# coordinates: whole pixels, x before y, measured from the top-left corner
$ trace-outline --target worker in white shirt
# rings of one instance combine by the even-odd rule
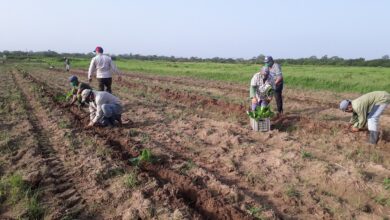
[[[108,126],[113,126],[117,121],[121,126],[122,122],[121,118],[122,110],[122,106],[119,99],[115,96],[107,92],[103,91],[94,91],[90,89],[84,89],[81,95],[83,103],[89,103],[90,118],[90,122],[87,127],[92,127],[96,125]]]
[[[116,66],[113,62],[110,56],[103,54],[103,48],[99,46],[95,48],[96,55],[91,61],[88,73],[88,79],[90,83],[92,80],[92,74],[96,72],[96,77],[98,81],[99,85],[98,86],[99,91],[106,91],[110,93],[112,93],[111,87],[112,83],[112,72],[116,72],[119,76],[119,82],[121,79],[121,74],[116,67]]]

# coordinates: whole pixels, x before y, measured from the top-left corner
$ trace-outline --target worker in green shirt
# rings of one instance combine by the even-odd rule
[[[77,100],[81,105],[81,94],[83,90],[88,89],[92,89],[87,83],[79,82],[77,76],[72,75],[74,76],[69,77],[69,80],[71,87],[72,85],[72,89],[69,95],[71,97],[66,97],[72,100],[70,102],[68,105],[69,106],[73,105]]]
[[[369,139],[369,143],[373,144],[377,144],[379,137],[378,125],[380,116],[390,103],[390,94],[385,91],[374,91],[361,96],[354,100],[345,100],[341,101],[340,105],[340,109],[345,112],[351,113],[353,114],[350,123],[349,127],[352,132],[357,132],[363,130],[366,124],[368,124],[368,129],[370,133]]]

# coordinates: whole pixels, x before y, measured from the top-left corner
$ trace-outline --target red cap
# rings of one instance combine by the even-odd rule
[[[99,46],[97,46],[94,52],[103,53],[103,48]]]

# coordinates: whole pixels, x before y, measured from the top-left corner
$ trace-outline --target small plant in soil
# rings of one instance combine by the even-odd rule
[[[35,193],[31,198],[27,199],[26,206],[27,214],[26,212],[26,217],[29,219],[40,219],[42,218],[44,214],[44,210],[40,203],[39,202],[38,197],[38,193]]]
[[[380,195],[376,197],[375,196],[374,201],[378,204],[379,204],[383,206],[389,206],[390,208],[390,198],[388,198],[383,195]]]
[[[191,160],[187,161],[180,169],[180,173],[185,174],[187,174],[187,172],[196,167],[196,164]]]
[[[384,160],[383,157],[383,155],[379,152],[374,152],[370,154],[370,159],[369,157],[370,161],[371,161],[378,164],[382,164]]]
[[[139,171],[135,170],[127,174],[125,174],[123,178],[124,178],[124,185],[128,188],[133,188],[139,185],[138,178],[137,180],[138,172]]]
[[[137,129],[131,128],[128,133],[128,134],[130,137],[134,137],[138,135],[140,133],[136,130]]]
[[[139,166],[143,164],[144,163],[150,163],[154,162],[154,157],[149,149],[145,149],[143,150],[142,150],[139,156],[135,158],[130,159],[130,163],[131,163],[136,166]]]
[[[15,174],[5,177],[0,180],[0,202],[2,203],[6,202],[6,204],[10,204],[16,208],[16,204],[22,204],[25,211],[22,217],[20,218],[25,219],[42,219],[44,212],[44,210],[39,201],[39,189],[33,190],[29,184],[23,180],[21,175],[17,174]]]
[[[149,142],[150,140],[150,136],[146,133],[142,133],[141,136],[141,143],[145,144]]]
[[[70,122],[66,120],[63,120],[63,119],[59,121],[58,125],[61,129],[65,129],[70,127]]]
[[[389,179],[388,177],[383,180],[383,185],[386,190],[390,190],[390,177]]]
[[[289,186],[286,191],[286,195],[291,198],[297,198],[301,197],[301,193],[293,186]]]
[[[262,213],[265,209],[263,207],[249,206],[251,207],[247,207],[247,212],[256,219],[261,220],[265,219],[264,218],[262,215]]]
[[[313,159],[313,157],[312,153],[308,152],[304,150],[302,150],[301,155],[303,159]]]
[[[251,171],[245,174],[246,180],[248,182],[253,186],[257,185],[258,184],[263,184],[264,182],[264,180],[262,176],[261,175]]]

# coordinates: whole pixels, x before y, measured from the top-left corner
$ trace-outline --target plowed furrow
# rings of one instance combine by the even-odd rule
[[[146,169],[147,172],[164,184],[168,183],[174,186],[179,193],[178,195],[177,201],[182,200],[190,207],[195,206],[195,212],[200,213],[204,219],[253,219],[248,214],[224,201],[224,198],[214,196],[209,192],[205,186],[197,185],[189,185],[192,179],[179,174],[172,170],[170,170],[163,166],[156,166],[151,170]],[[126,138],[117,137],[122,133],[113,133],[113,131],[107,132],[107,129],[101,128],[96,128],[92,130],[86,131],[84,132],[94,137],[98,136],[106,140],[107,143],[116,148],[112,148],[117,152],[117,159],[127,159],[131,155],[136,156],[135,152],[127,152],[131,149],[126,143],[118,141],[118,139],[122,140]],[[72,125],[81,126],[77,129],[84,129],[81,127],[86,125],[88,119],[84,122],[80,121],[82,112],[74,109],[67,111],[68,117],[72,119],[73,121]],[[30,75],[31,79],[36,83],[44,88],[51,88],[46,84],[38,80]],[[43,90],[49,97],[53,97],[57,94],[52,94],[46,89]],[[58,102],[55,108],[60,108]],[[173,176],[175,178],[169,178]]]
[[[27,110],[30,112],[29,119],[34,131],[35,137],[38,143],[37,144],[42,156],[45,160],[47,167],[49,168],[48,175],[56,179],[68,174],[62,162],[57,155],[53,145],[50,140],[51,135],[52,135],[50,131],[46,129],[42,120],[45,120],[45,115],[43,111],[40,111],[39,105],[34,101],[34,99],[24,86],[22,86],[20,80],[19,76],[13,74],[13,79],[18,88],[22,92],[23,96]],[[82,198],[80,194],[76,192],[70,201],[70,199],[60,198],[60,193],[64,193],[70,190],[74,190],[74,186],[70,179],[60,179],[63,183],[59,185],[55,182],[47,186],[41,186],[47,189],[52,189],[44,192],[45,196],[44,199],[46,200],[52,204],[56,203],[59,204],[59,207],[51,207],[51,209],[61,209],[62,205],[60,204],[67,204],[65,209],[70,209],[76,206],[82,202]],[[64,216],[68,213],[58,213],[59,218]],[[51,201],[58,201],[51,203]]]

